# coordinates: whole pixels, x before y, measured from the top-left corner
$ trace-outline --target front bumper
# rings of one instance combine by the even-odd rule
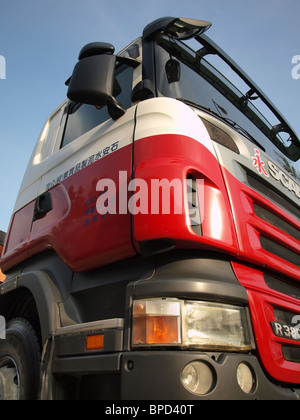
[[[220,353],[203,353],[183,351],[137,351],[122,354],[121,361],[121,400],[200,400],[204,399],[229,400],[254,400],[258,399],[265,400],[300,400],[300,388],[283,387],[273,383],[266,377],[255,355]],[[213,385],[208,393],[200,396],[188,391],[181,382],[181,373],[185,366],[192,361],[201,361],[207,364],[214,374]],[[243,392],[238,383],[237,376],[237,369],[240,363],[246,363],[251,369],[255,377],[252,393],[247,394]]]

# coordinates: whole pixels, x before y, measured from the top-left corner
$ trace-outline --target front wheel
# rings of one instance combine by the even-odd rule
[[[37,336],[35,331],[31,324],[26,319],[17,318],[8,322],[6,332],[6,340],[0,340],[0,400],[34,400],[38,397],[40,374],[40,348]]]

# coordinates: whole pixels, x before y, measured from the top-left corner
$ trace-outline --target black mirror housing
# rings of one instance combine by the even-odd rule
[[[102,106],[106,105],[108,99],[113,96],[113,89],[115,73],[116,60],[116,56],[109,54],[104,54],[100,55],[95,55],[82,58],[76,65],[70,80],[67,96],[71,101],[98,106]]]
[[[113,55],[115,51],[115,49],[113,45],[108,43],[100,42],[94,42],[88,44],[83,47],[79,54],[78,60],[82,60],[84,58],[91,56],[107,54],[109,54]]]

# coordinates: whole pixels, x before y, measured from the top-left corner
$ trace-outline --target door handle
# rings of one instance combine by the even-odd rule
[[[35,203],[33,219],[33,222],[42,218],[49,212],[52,210],[53,206],[52,200],[50,192],[45,192],[36,199]]]

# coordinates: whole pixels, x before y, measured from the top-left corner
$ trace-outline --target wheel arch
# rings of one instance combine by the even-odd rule
[[[42,348],[51,333],[59,327],[59,317],[58,302],[61,302],[61,295],[48,274],[44,272],[36,271],[32,271],[20,275],[2,284],[0,288],[0,314],[5,317],[6,322],[17,317],[21,317],[30,322],[35,329],[39,337]]]

